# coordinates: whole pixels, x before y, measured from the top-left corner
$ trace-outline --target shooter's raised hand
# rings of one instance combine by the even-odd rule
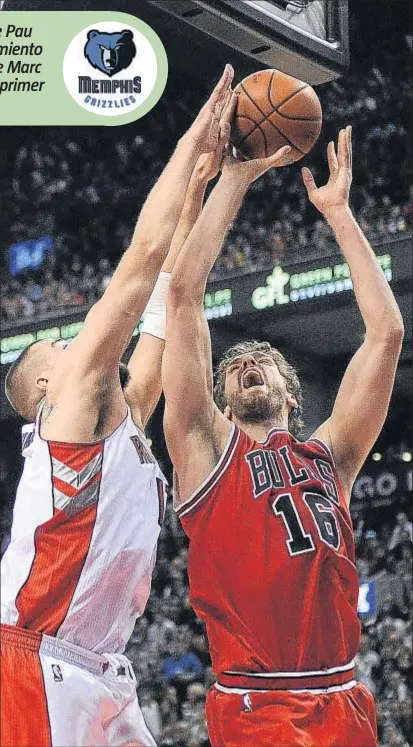
[[[205,153],[210,153],[216,149],[220,140],[220,136],[221,130],[220,125],[223,112],[228,103],[228,95],[234,74],[234,71],[231,65],[227,64],[221,78],[207,101],[201,109],[198,115],[184,137],[189,142],[196,147],[200,154]]]
[[[337,154],[333,140],[328,144],[327,153],[330,175],[328,183],[320,188],[316,186],[312,173],[308,168],[304,167],[302,171],[303,180],[310,200],[325,217],[331,211],[348,206],[349,196],[352,179],[352,156],[351,125],[339,131]]]
[[[223,162],[222,169],[222,173],[228,175],[232,175],[240,181],[245,181],[245,183],[250,184],[272,168],[284,166],[292,163],[290,146],[284,146],[271,156],[264,158],[248,160],[240,160],[228,152]]]

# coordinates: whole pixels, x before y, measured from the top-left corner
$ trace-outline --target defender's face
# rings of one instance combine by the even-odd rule
[[[45,352],[47,361],[49,368],[53,368],[61,357],[68,346],[69,342],[59,339],[53,340],[45,340]]]
[[[55,358],[56,360],[56,356],[60,356],[64,350],[68,347],[68,342],[59,338],[58,339],[51,341],[49,341],[52,354]]]
[[[68,345],[68,342],[60,339],[52,340],[46,339],[36,343],[34,347],[41,352],[44,363],[45,369],[48,368],[53,367]]]
[[[228,404],[232,411],[239,419],[247,421],[265,419],[273,417],[275,413],[280,411],[287,401],[288,394],[285,381],[280,372],[271,354],[259,351],[240,355],[231,362],[226,371],[225,389]]]

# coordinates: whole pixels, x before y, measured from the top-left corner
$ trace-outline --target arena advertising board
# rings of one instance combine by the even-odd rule
[[[1,125],[115,125],[131,122],[145,115],[156,105],[164,90],[167,81],[168,65],[166,53],[160,38],[150,26],[138,18],[125,13],[100,11],[79,13],[75,11],[13,12],[6,11],[1,13],[0,42],[0,91]]]
[[[352,285],[348,265],[340,260],[338,256],[291,267],[278,264],[270,271],[261,271],[212,282],[208,285],[204,300],[205,313],[208,320],[214,322],[225,321],[238,315],[252,314],[282,307],[288,312],[291,307],[299,307],[310,311],[310,302],[316,304],[325,297],[350,296]],[[77,335],[83,324],[86,311],[82,313],[73,312],[73,321],[68,322],[67,314],[63,319],[59,317],[47,320],[43,323],[19,325],[1,338],[1,364],[8,365],[16,359],[25,346],[34,341],[49,338],[71,340]],[[394,267],[398,268],[400,261],[397,256],[396,246],[392,247],[392,251],[378,254],[377,260],[386,278],[390,283],[394,278]],[[134,336],[139,334],[139,326],[135,328]]]
[[[413,471],[411,463],[393,461],[388,465],[369,464],[364,466],[363,471],[356,480],[353,487],[351,508],[352,512],[369,507],[376,508],[384,508],[392,505],[401,497],[412,493],[413,487]]]
[[[320,262],[320,266],[298,272],[292,271],[288,272],[280,265],[276,265],[271,274],[265,278],[265,284],[254,288],[251,297],[251,303],[253,308],[259,311],[275,306],[298,303],[323,297],[340,294],[353,288],[349,267],[347,263],[343,262],[325,264]],[[386,279],[390,282],[392,278],[392,261],[390,253],[377,256],[378,263],[383,270]]]

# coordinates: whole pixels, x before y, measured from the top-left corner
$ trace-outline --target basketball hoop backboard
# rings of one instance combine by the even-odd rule
[[[153,6],[177,18],[196,29],[225,44],[251,60],[259,61],[262,65],[275,68],[314,85],[320,84],[337,77],[343,73],[349,64],[348,0],[271,0],[173,0],[146,0]]]

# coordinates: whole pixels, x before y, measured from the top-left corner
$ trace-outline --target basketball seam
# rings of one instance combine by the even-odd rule
[[[265,133],[261,128],[260,125],[258,129],[259,129],[264,138],[265,152],[265,157],[268,157],[268,144],[267,139]]]
[[[238,144],[233,144],[239,149],[250,136],[252,134],[259,128],[266,140],[265,132],[261,129],[261,125],[268,119],[265,116],[260,122],[256,122],[253,118],[246,115],[235,115],[235,119],[243,118],[248,120],[254,123],[254,127],[240,140]],[[321,118],[315,118],[291,117],[287,115],[282,114],[281,112],[276,112],[281,116],[287,119],[303,121],[314,122],[318,122],[322,121]],[[267,140],[266,142],[266,152],[268,152]]]
[[[276,112],[279,113],[279,108],[285,104],[297,94],[305,89],[309,87],[308,84],[304,84],[286,97],[283,101],[279,102],[278,105],[274,105],[271,96],[271,87],[273,78],[275,74],[275,70],[271,76],[268,87],[267,93],[268,99],[271,105]]]
[[[291,120],[301,121],[316,122],[321,122],[321,117],[313,118],[302,117],[296,116],[292,116],[284,114],[280,111],[281,106],[282,106],[290,100],[297,94],[305,89],[309,87],[308,84],[304,84],[301,88],[299,88],[288,96],[281,102],[275,107],[273,103],[271,97],[271,93],[272,81],[276,71],[274,71],[271,76],[268,87],[267,95],[270,103],[274,108],[277,113],[284,118]]]
[[[268,150],[268,144],[266,136],[260,125],[264,123],[266,120],[265,118],[258,122],[257,122],[252,118],[246,115],[236,115],[237,118],[244,118],[249,120],[254,123],[254,126],[250,132],[247,133],[235,147],[239,149],[250,136],[253,133],[258,129],[260,130],[264,138],[265,142],[265,152],[267,156]]]
[[[249,136],[251,134],[255,131],[264,120],[263,121],[262,119],[260,123],[257,123],[253,118],[246,115],[240,115],[236,114],[235,113],[234,118],[235,119],[243,118],[248,120],[254,124],[254,125],[250,132],[243,137],[241,139],[239,143],[237,144],[234,143],[235,147],[238,148],[242,145]]]
[[[245,94],[248,98],[254,105],[262,115],[264,117],[264,121],[268,121],[271,126],[280,134],[284,137],[286,141],[300,153],[304,156],[308,155],[295,145],[293,141],[292,141],[273,123],[271,121],[267,116],[252,98],[244,87],[245,86],[241,83],[241,87]],[[255,129],[255,128],[246,136],[249,137]],[[260,122],[259,126],[264,122]],[[271,112],[272,115],[274,112]]]
[[[275,112],[280,116],[288,120],[302,121],[311,122],[320,122],[322,121],[321,117],[317,118],[311,118],[294,116],[286,115],[279,111]]]

